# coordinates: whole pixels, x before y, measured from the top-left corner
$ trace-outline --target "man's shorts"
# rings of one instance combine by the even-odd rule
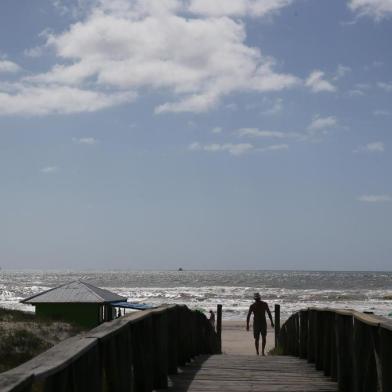
[[[254,338],[257,339],[258,339],[260,335],[262,336],[266,336],[267,332],[267,327],[266,323],[260,323],[256,324],[253,324],[253,328]]]

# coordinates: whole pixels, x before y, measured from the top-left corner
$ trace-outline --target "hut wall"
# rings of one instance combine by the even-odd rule
[[[74,323],[86,327],[91,328],[100,324],[100,304],[80,303],[71,303],[67,304],[59,303],[36,304],[36,312],[37,316],[49,317]]]

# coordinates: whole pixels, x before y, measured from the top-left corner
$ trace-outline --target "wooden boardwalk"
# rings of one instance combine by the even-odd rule
[[[284,391],[289,392],[315,392],[338,391],[337,383],[324,376],[322,372],[316,371],[313,365],[304,360],[287,356],[271,356],[263,357],[239,355],[214,355],[212,356],[200,356],[190,364],[181,368],[178,375],[170,376],[170,387],[164,391],[178,392],[182,391],[199,392],[270,392]]]

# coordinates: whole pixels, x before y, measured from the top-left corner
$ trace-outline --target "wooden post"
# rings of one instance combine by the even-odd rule
[[[353,360],[354,382],[354,391],[359,392],[363,391],[370,392],[377,392],[377,374],[376,361],[374,356],[376,343],[375,338],[377,335],[377,326],[373,326],[362,321],[355,317],[354,318],[354,324],[353,339],[354,343],[353,348]]]
[[[277,348],[279,343],[280,324],[280,306],[279,304],[275,304],[274,311],[274,315],[275,341],[275,348]]]
[[[392,366],[392,323],[388,322],[381,325],[379,332],[380,338],[379,350],[380,360],[380,379],[379,383],[382,387],[382,391],[392,391],[392,373],[390,370]]]
[[[309,309],[308,316],[308,331],[307,352],[307,356],[308,362],[313,363],[315,362],[315,351],[316,343],[315,345],[316,335],[316,310],[312,309]]]
[[[164,389],[168,387],[168,381],[167,377],[168,373],[168,322],[167,311],[165,312],[153,313],[152,317],[153,323],[153,331],[152,341],[153,339],[154,353],[153,380],[154,389]]]
[[[301,310],[300,313],[300,332],[299,330],[300,347],[299,354],[300,358],[306,359],[307,357],[308,332],[308,310]]]
[[[219,304],[217,306],[217,320],[216,331],[218,339],[218,345],[219,353],[222,353],[222,340],[221,336],[222,330],[222,306],[223,305]]]
[[[323,364],[324,342],[324,333],[325,329],[324,320],[324,312],[321,310],[317,310],[316,313],[316,323],[315,350],[315,359],[316,369],[319,370],[323,370]]]
[[[179,361],[178,358],[178,339],[177,335],[179,334],[178,327],[178,306],[174,306],[168,310],[168,366],[168,370],[169,374],[177,374],[177,366]]]
[[[341,313],[335,313],[337,357],[337,378],[339,391],[353,391],[354,387],[353,372],[352,373],[353,365],[352,353],[353,345],[353,318],[351,313],[347,311],[347,314]]]

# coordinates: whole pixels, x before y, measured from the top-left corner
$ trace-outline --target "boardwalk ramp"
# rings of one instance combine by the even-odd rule
[[[278,391],[293,392],[317,392],[338,391],[337,383],[324,376],[322,372],[315,370],[313,365],[304,360],[287,356],[272,356],[262,357],[246,355],[214,355],[210,356],[201,356],[186,366],[181,368],[178,374],[170,377],[170,387],[164,391],[178,392],[182,391],[199,392],[274,392]]]

